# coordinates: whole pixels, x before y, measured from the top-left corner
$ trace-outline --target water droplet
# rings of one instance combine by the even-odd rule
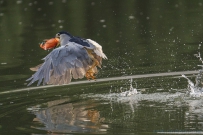
[[[92,2],[91,5],[94,6],[95,4],[95,2]]]
[[[129,15],[129,19],[134,19],[135,17],[131,15],[130,17]]]
[[[53,2],[49,2],[49,5],[53,5]]]
[[[103,19],[99,21],[102,23],[104,23],[106,21]]]
[[[17,4],[21,4],[22,2],[22,0],[17,0],[16,2]]]
[[[174,6],[177,8],[180,6],[177,4]]]
[[[63,20],[58,20],[58,23],[63,23]]]
[[[67,0],[62,0],[62,3],[66,3]]]

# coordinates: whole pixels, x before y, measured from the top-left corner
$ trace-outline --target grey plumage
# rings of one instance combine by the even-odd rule
[[[89,58],[87,53],[85,49],[81,46],[77,44],[69,42],[68,44],[55,49],[43,59],[45,61],[44,62],[37,70],[27,81],[31,81],[28,85],[28,86],[35,82],[36,81],[38,81],[38,86],[43,80],[43,85],[48,84],[69,84],[73,76],[74,79],[83,78],[90,65],[92,64],[92,60]]]

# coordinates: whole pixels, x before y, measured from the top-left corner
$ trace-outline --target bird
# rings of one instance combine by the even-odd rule
[[[107,56],[103,53],[102,46],[100,45],[95,41],[91,39],[79,38],[81,37],[74,36],[69,33],[65,31],[61,31],[56,34],[54,38],[44,40],[39,46],[45,50],[49,49],[53,49],[47,56],[43,58],[44,62],[41,64],[29,69],[36,72],[28,79],[25,81],[31,81],[28,83],[28,87],[29,86],[35,82],[38,81],[37,85],[38,87],[41,83],[44,85],[50,84],[57,85],[68,84],[71,82],[72,78],[77,79],[81,79],[85,77],[89,80],[95,80],[97,76],[95,76],[98,72],[97,67],[101,67],[102,63],[102,59],[107,59]]]

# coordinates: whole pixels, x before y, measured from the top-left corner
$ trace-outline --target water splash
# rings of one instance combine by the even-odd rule
[[[133,83],[133,79],[131,78],[130,82],[130,86],[129,90],[125,91],[126,92],[122,92],[118,95],[122,97],[125,96],[123,97],[131,96],[136,94],[140,94],[142,93],[138,92],[136,88],[133,88],[132,83]]]
[[[176,93],[165,92],[157,93],[141,93],[140,91],[144,89],[137,89],[137,82],[136,84],[136,88],[133,87],[133,80],[132,78],[129,80],[130,84],[129,88],[126,88],[120,87],[120,91],[122,92],[116,93],[112,93],[112,92],[105,94],[82,94],[81,96],[85,98],[89,97],[92,98],[99,100],[114,101],[114,102],[123,103],[129,103],[131,107],[132,108],[134,107],[131,105],[137,105],[142,101],[156,102],[165,103],[174,102],[175,99],[179,101],[180,100],[185,96],[185,93],[176,92]],[[132,109],[132,111],[135,110],[133,109]]]
[[[193,97],[198,97],[203,96],[203,93],[202,88],[201,88],[196,85],[188,78],[184,75],[182,75],[182,77],[188,80],[188,85],[189,95]]]
[[[188,80],[188,88],[190,96],[194,97],[198,97],[203,96],[203,73],[202,75],[203,71],[203,65],[199,65],[197,65],[201,67],[201,68],[196,76],[195,81],[196,81],[195,84],[188,78],[183,74],[182,77]],[[196,56],[199,60],[203,64],[203,60],[200,53],[200,49],[201,45],[200,44],[198,48],[199,50],[198,54],[193,55]]]

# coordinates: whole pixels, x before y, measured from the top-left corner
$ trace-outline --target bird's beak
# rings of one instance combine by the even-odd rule
[[[57,35],[54,37],[60,39],[60,37],[61,36]]]
[[[60,41],[59,43],[59,38],[55,37],[57,38],[45,39],[40,45],[40,47],[45,50],[51,49],[54,48],[55,48],[59,45]]]

